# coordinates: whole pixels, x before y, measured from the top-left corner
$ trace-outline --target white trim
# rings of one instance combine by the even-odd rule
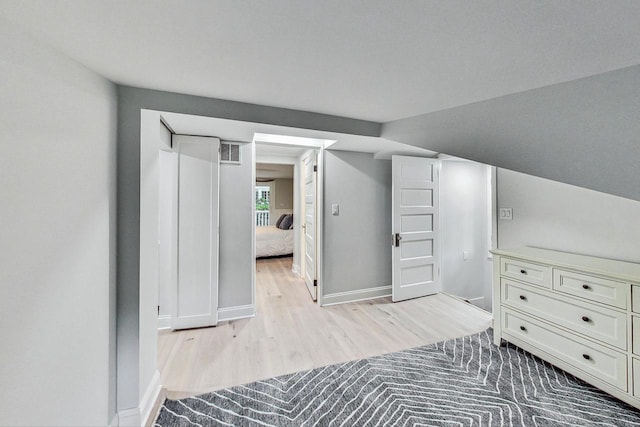
[[[140,408],[136,407],[137,408],[131,408],[119,411],[117,415],[118,419],[118,427],[139,427],[144,424],[141,423]]]
[[[251,226],[251,261],[253,266],[251,270],[251,305],[253,308],[253,316],[255,316],[256,294],[256,214],[256,202],[255,198],[256,190],[256,165],[257,161],[256,156],[256,144],[253,140],[251,143],[251,159],[252,163],[251,168],[251,174],[252,190],[250,196],[250,204],[252,211],[250,228]],[[219,308],[218,310],[218,320],[224,320],[224,314],[221,316]]]
[[[292,267],[292,272],[297,275],[300,276],[301,274],[301,270],[299,265],[293,264]]]
[[[159,315],[158,318],[158,330],[163,330],[170,329],[171,327],[171,316],[169,315]]]
[[[220,308],[218,310],[218,321],[227,321],[245,318],[254,317],[256,313],[255,307],[252,303],[251,305],[237,306],[236,307]]]
[[[145,392],[140,402],[139,406],[142,424],[141,425],[145,426],[149,423],[149,418],[157,400],[161,390],[160,375],[159,371],[157,369]]]
[[[316,200],[316,221],[317,225],[316,232],[316,271],[317,287],[316,291],[317,303],[320,306],[325,305],[324,301],[326,297],[323,294],[323,257],[324,213],[324,164],[325,148],[320,148],[317,153]]]
[[[494,166],[489,166],[490,171],[491,191],[490,207],[491,225],[490,247],[490,251],[494,250],[499,248],[498,243],[498,232],[497,209],[497,190],[498,192],[497,183],[497,168]],[[489,260],[493,258],[493,254],[489,252],[488,256]]]
[[[256,155],[256,163],[284,164],[285,165],[295,165],[297,157],[290,156],[284,155]]]
[[[468,299],[469,303],[479,308],[484,309],[485,305],[485,297],[483,296],[481,297],[479,297]]]
[[[392,288],[390,284],[385,286],[382,286],[364,289],[336,293],[325,295],[323,298],[323,306],[355,302],[372,299],[391,296]]]
[[[469,303],[470,306],[478,310],[481,310],[482,312],[492,314],[492,312],[485,309],[470,302],[476,300],[480,298],[475,298],[471,300],[467,300],[458,296],[445,292],[438,293],[449,297],[463,303]],[[485,298],[483,297],[479,297],[483,299]],[[494,322],[495,320],[495,315],[494,317]]]
[[[119,417],[117,412],[113,417],[110,423],[109,422],[109,427],[119,427]]]

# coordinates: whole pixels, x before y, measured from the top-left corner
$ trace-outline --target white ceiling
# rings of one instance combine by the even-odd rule
[[[121,84],[332,114],[383,122],[429,112],[613,70],[640,63],[640,0],[538,0],[534,1],[460,0],[333,0],[311,1],[289,0],[135,0],[0,0],[0,15],[111,80]]]
[[[337,141],[329,147],[332,150],[374,153],[376,158],[387,159],[393,154],[397,154],[430,157],[436,156],[435,152],[417,147],[381,138],[304,129],[224,119],[165,112],[161,112],[162,117],[175,133],[202,136],[214,136],[226,141],[249,142],[253,141],[255,133],[279,135]],[[263,156],[298,156],[308,148],[295,148],[270,144],[256,144],[257,154]]]

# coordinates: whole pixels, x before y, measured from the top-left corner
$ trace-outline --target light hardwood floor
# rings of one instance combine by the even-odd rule
[[[277,258],[257,261],[257,313],[255,318],[224,322],[215,327],[174,332],[164,331],[159,334],[159,365],[162,383],[169,398],[180,398],[275,376],[424,345],[484,330],[491,325],[491,314],[444,294],[440,294],[392,304],[390,297],[320,308],[311,299],[303,281],[291,272],[291,258]]]

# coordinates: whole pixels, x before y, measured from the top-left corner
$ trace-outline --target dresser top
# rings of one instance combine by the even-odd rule
[[[622,280],[640,283],[640,264],[589,256],[532,247],[522,247],[513,249],[500,249],[492,250],[491,253],[498,255],[521,259],[539,263],[552,264],[556,266],[617,278]]]

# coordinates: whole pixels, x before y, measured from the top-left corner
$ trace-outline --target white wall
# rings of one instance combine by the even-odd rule
[[[474,162],[452,159],[446,159],[441,162],[440,187],[440,200],[442,248],[442,281],[443,291],[463,298],[484,309],[491,310],[491,274],[492,264],[488,257],[489,253],[490,205],[488,198],[489,189],[487,175],[490,171],[487,166]],[[464,260],[464,252],[469,256]]]
[[[502,169],[498,169],[497,178],[497,199],[499,207],[513,207],[513,221],[498,220],[498,246],[503,249],[526,245],[635,262],[640,262],[640,202],[573,186]],[[603,168],[599,172],[604,175],[608,172]]]
[[[0,425],[107,425],[115,413],[115,204],[116,90],[112,84],[59,53],[30,38],[7,22],[0,20],[0,138],[2,150],[0,158],[0,286],[0,327]]]
[[[384,294],[390,294],[391,276],[391,247],[390,243],[391,229],[391,162],[387,160],[374,160],[373,154],[341,151],[325,151],[324,176],[324,247],[323,297],[338,293],[358,291],[385,286],[390,287]],[[331,216],[331,204],[339,204],[340,208],[339,216]],[[324,300],[332,302],[331,298]]]

